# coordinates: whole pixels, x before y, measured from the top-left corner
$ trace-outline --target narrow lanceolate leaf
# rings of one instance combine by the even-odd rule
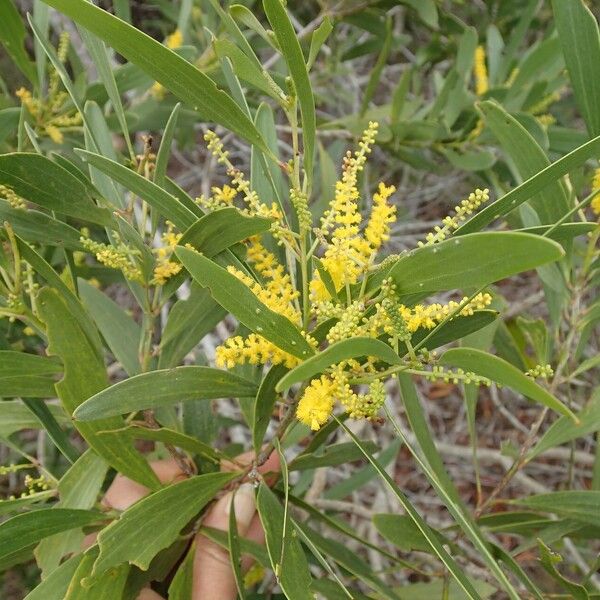
[[[588,159],[597,157],[600,153],[600,136],[598,136],[569,153],[527,180],[496,201],[490,204],[456,230],[455,235],[462,235],[478,231],[493,221],[502,217],[536,194],[542,191],[549,185],[572,170],[584,164]]]
[[[71,311],[59,293],[55,289],[44,288],[38,296],[38,308],[41,319],[46,323],[49,342],[48,353],[58,355],[64,364],[64,377],[56,385],[56,390],[65,410],[71,415],[84,400],[108,386],[108,381],[103,360],[95,351],[76,316]],[[98,421],[92,424],[79,423],[75,426],[94,450],[116,469],[127,476],[147,487],[154,488],[159,484],[158,479],[145,460],[131,445],[129,440],[118,436],[98,436],[97,431],[118,429],[123,426],[123,421],[117,418]]]
[[[98,555],[98,549],[95,545],[87,551],[84,556],[72,578],[69,584],[63,600],[108,600],[112,598],[123,598],[125,586],[130,569],[130,565],[124,564],[120,565],[112,569],[101,578],[94,580],[90,579],[94,563]]]
[[[261,302],[247,286],[235,276],[202,255],[192,250],[179,246],[175,249],[177,255],[191,275],[201,286],[209,288],[214,299],[224,308],[235,316],[242,324],[271,342],[281,349],[300,358],[307,358],[315,352],[305,339],[298,328],[284,316],[273,311]]]
[[[77,153],[86,161],[135,194],[139,196],[166,218],[172,221],[176,227],[184,230],[197,220],[197,217],[176,198],[152,182],[126,167],[114,161],[94,153],[78,149]]]
[[[481,287],[513,275],[559,259],[563,256],[563,249],[554,241],[523,233],[505,232],[486,232],[450,239],[440,243],[415,249],[399,259],[390,272],[400,295],[477,287]]]
[[[550,162],[543,150],[531,135],[514,117],[509,114],[498,104],[492,101],[481,102],[479,107],[487,125],[498,140],[510,162],[514,164],[519,176],[524,180],[534,176],[545,168],[549,166]],[[548,184],[544,191],[531,197],[529,201],[539,217],[542,224],[554,223],[564,215],[569,209],[569,199],[565,188],[561,181],[556,181]]]
[[[305,361],[300,365],[292,370],[280,380],[276,387],[277,391],[285,390],[294,384],[308,379],[323,372],[330,366],[351,358],[372,357],[391,365],[397,365],[402,362],[400,358],[392,348],[380,340],[363,337],[359,337],[336,342],[323,351]]]
[[[25,48],[26,30],[23,24],[23,20],[20,14],[12,0],[6,0],[0,4],[0,42],[4,47],[11,58],[24,75],[35,85],[37,82],[36,72],[34,63],[31,61]]]
[[[140,374],[120,382],[97,393],[81,404],[72,414],[77,421],[90,421],[145,409],[171,405],[179,401],[251,396],[255,394],[257,389],[255,384],[238,376],[223,370],[200,366],[184,366],[171,369],[159,370]]]
[[[352,440],[361,450],[364,455],[385,482],[396,497],[434,552],[446,567],[451,576],[455,579],[465,593],[467,598],[479,600],[480,597],[470,581],[440,541],[437,533],[432,530],[423,519],[410,502],[406,496],[382,466],[365,447],[345,424],[340,422],[340,424]]]
[[[120,54],[145,72],[175,95],[198,111],[203,119],[221,124],[266,151],[266,147],[259,133],[251,121],[228,95],[218,88],[210,78],[193,65],[149,36],[105,11],[84,0],[43,0],[48,4],[71,18],[80,25],[99,37]]]
[[[159,551],[169,546],[176,539],[183,527],[189,523],[223,486],[236,477],[237,473],[213,473],[194,477],[166,487],[136,503],[122,514],[119,520],[112,523],[99,534],[98,539],[100,553],[94,565],[94,575],[98,575],[115,566],[125,562],[138,566],[141,570],[147,570],[151,561]]]
[[[268,427],[275,403],[278,395],[275,388],[277,383],[287,371],[286,367],[282,365],[273,365],[261,382],[254,404],[254,410],[252,424],[252,433],[255,452],[259,452],[266,432]]]
[[[111,223],[112,219],[111,213],[107,209],[98,207],[91,196],[88,188],[78,179],[64,168],[42,155],[29,153],[10,153],[0,156],[0,184],[10,187],[16,194],[41,207],[66,215],[102,225],[107,225]]]
[[[7,201],[0,200],[0,222],[8,221],[18,236],[29,242],[38,242],[47,245],[64,247],[73,250],[83,250],[83,246],[80,241],[81,233],[69,225],[44,213],[32,209],[28,210],[23,210],[11,207]]]
[[[51,598],[64,598],[72,578],[84,556],[81,553],[72,557],[60,565],[33,590],[23,600],[47,600]]]
[[[9,556],[32,545],[49,536],[59,532],[91,524],[104,518],[101,513],[84,510],[48,508],[17,515],[0,524],[0,559],[4,559]]]
[[[0,397],[14,397],[47,398],[55,396],[54,383],[62,371],[62,367],[58,361],[27,353],[14,351],[0,351]]]
[[[552,6],[555,18],[555,22],[569,75],[573,88],[576,100],[591,136],[600,135],[600,114],[598,110],[600,103],[600,35],[597,20],[582,0],[552,0]]]
[[[533,510],[551,513],[585,523],[600,527],[600,491],[594,490],[570,490],[529,496],[525,498],[512,501],[513,503],[525,506]]]
[[[323,451],[318,454],[312,453],[302,454],[292,461],[289,466],[290,471],[297,470],[304,470],[308,469],[339,465],[360,460],[364,457],[362,451],[352,442],[345,442],[325,447]],[[377,445],[370,441],[366,441],[362,443],[366,450],[371,453],[376,453],[378,449]]]
[[[139,325],[103,292],[82,279],[78,279],[79,292],[83,303],[94,320],[112,353],[121,364],[128,375],[132,376],[140,372],[141,368],[138,355],[138,351],[141,332]]]
[[[277,498],[265,483],[260,483],[257,499],[257,508],[265,534],[267,548],[272,567],[280,585],[287,598],[297,600],[312,600],[313,596],[310,590],[311,584],[311,578],[306,557],[299,540],[293,533],[293,525],[290,521],[285,519],[284,509]]]
[[[265,13],[274,32],[294,84],[302,116],[302,128],[304,144],[304,164],[307,175],[310,181],[312,174],[316,126],[316,119],[313,92],[302,50],[299,43],[297,35],[281,0],[262,0]]]
[[[555,397],[511,364],[503,359],[474,348],[455,348],[447,351],[440,357],[440,363],[449,366],[460,368],[484,377],[519,392],[532,400],[550,408],[556,412],[569,417],[575,422],[579,422],[577,416],[566,406]]]
[[[189,244],[208,257],[212,257],[236,243],[268,230],[273,220],[262,217],[247,217],[234,207],[217,210],[210,213],[201,218],[185,231],[179,243],[183,246]]]
[[[549,449],[571,441],[576,439],[583,438],[591,433],[600,431],[600,391],[598,387],[596,392],[592,397],[587,406],[580,411],[577,415],[580,422],[576,423],[570,418],[566,417],[562,417],[556,421],[549,427],[529,453],[527,458],[530,460]]]

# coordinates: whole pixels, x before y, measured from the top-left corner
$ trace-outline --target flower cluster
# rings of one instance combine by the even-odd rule
[[[475,51],[474,64],[475,88],[477,96],[483,96],[489,89],[488,75],[486,63],[486,53],[483,45],[478,45]]]
[[[26,209],[26,202],[23,198],[18,195],[9,187],[5,185],[0,185],[0,197],[4,197],[8,202],[12,208],[19,209]]]
[[[125,278],[134,281],[142,282],[143,278],[141,270],[133,258],[133,256],[139,255],[139,251],[128,246],[117,240],[115,245],[109,245],[97,242],[85,236],[81,236],[80,241],[85,249],[89,252],[95,255],[97,260],[108,267],[122,271]]]
[[[595,195],[591,202],[591,207],[594,214],[600,216],[600,168],[597,168],[594,173],[592,181],[592,191],[598,191],[599,193]]]
[[[547,379],[553,376],[554,372],[553,367],[549,364],[539,364],[526,371],[526,375],[532,378],[538,378]]]
[[[183,234],[177,234],[173,232],[174,225],[169,221],[167,221],[167,230],[163,233],[161,238],[163,243],[162,246],[154,250],[157,257],[156,264],[153,273],[153,278],[150,282],[155,285],[164,285],[169,278],[177,274],[181,271],[182,267],[181,263],[170,260],[174,250],[181,238]]]
[[[269,252],[261,243],[258,237],[252,237],[249,241],[247,260],[261,277],[262,284],[233,266],[228,267],[228,271],[244,283],[265,306],[289,319],[293,323],[300,325],[301,317],[297,301],[299,294],[292,284],[291,279],[273,253]],[[218,366],[231,368],[237,364],[249,363],[254,364],[283,364],[291,369],[299,363],[298,358],[280,349],[257,333],[252,333],[246,337],[238,336],[230,338],[216,350],[216,362]]]
[[[81,114],[70,104],[68,92],[60,89],[60,78],[57,70],[52,70],[49,79],[48,92],[45,98],[35,98],[30,91],[23,87],[16,91],[16,95],[34,122],[37,131],[48,137],[57,144],[62,144],[64,140],[64,131],[80,125],[82,121]],[[63,32],[60,37],[57,53],[60,63],[66,62],[69,45],[69,36],[68,32]]]
[[[454,215],[446,216],[442,221],[442,226],[436,226],[433,232],[428,233],[424,242],[418,242],[419,247],[435,244],[444,240],[470,215],[480,208],[481,205],[489,200],[489,191],[486,187],[484,190],[477,189],[464,199],[454,208]]]
[[[377,192],[373,198],[373,206],[369,220],[363,232],[359,229],[362,219],[358,206],[359,194],[357,185],[359,173],[363,170],[377,132],[378,124],[371,121],[359,144],[359,149],[353,154],[348,152],[344,160],[342,177],[336,184],[334,197],[323,217],[317,234],[325,248],[321,261],[323,267],[331,278],[336,291],[356,283],[361,275],[364,275],[373,262],[377,252],[385,241],[389,238],[390,224],[396,220],[396,207],[388,203],[389,198],[395,191],[395,187],[380,183]],[[315,270],[310,286],[314,301],[321,301],[329,299],[331,295],[318,270]]]

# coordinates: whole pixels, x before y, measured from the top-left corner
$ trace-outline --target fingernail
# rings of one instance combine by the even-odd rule
[[[238,524],[238,529],[245,531],[249,525],[256,511],[254,487],[251,483],[244,483],[236,490],[234,497],[234,505],[236,520]],[[230,511],[231,503],[229,502],[226,507],[226,514],[229,515]]]

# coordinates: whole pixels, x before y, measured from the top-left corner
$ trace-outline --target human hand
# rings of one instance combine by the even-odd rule
[[[196,537],[193,576],[193,587],[192,600],[235,600],[237,596],[237,589],[228,551],[200,533]],[[229,527],[229,515],[231,502],[233,496],[238,532],[240,536],[258,543],[264,543],[264,533],[260,519],[256,511],[254,488],[251,482],[244,482],[234,491],[226,492],[207,512],[202,522],[205,526],[227,531]],[[119,474],[107,491],[102,503],[109,508],[123,511],[149,493],[149,489]],[[161,482],[165,484],[174,483],[187,477],[174,460],[164,460],[150,463]],[[241,465],[250,465],[254,459],[254,452],[248,452],[237,457],[235,462],[226,462],[221,465],[221,470],[228,471],[238,470]],[[274,452],[258,470],[262,474],[279,470],[278,455]],[[138,600],[162,600],[161,596],[149,588],[145,588],[139,593]],[[242,571],[248,570],[252,563],[252,558],[245,555],[242,559]],[[89,539],[88,543],[92,543],[94,539]]]

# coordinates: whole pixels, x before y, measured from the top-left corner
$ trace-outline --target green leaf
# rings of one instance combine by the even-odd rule
[[[527,459],[531,460],[549,449],[576,439],[582,438],[594,432],[600,431],[600,393],[598,390],[593,396],[588,404],[577,415],[580,423],[574,423],[572,418],[566,417],[562,417],[556,421],[549,427],[529,453]]]
[[[589,600],[589,596],[584,586],[576,583],[564,577],[556,568],[556,564],[562,562],[562,557],[558,554],[554,552],[540,539],[538,539],[538,546],[540,554],[540,562],[542,566],[551,577],[557,581],[562,588],[569,592],[570,596],[574,600]]]
[[[79,294],[84,305],[92,317],[114,356],[121,364],[128,375],[133,376],[141,371],[138,353],[139,343],[141,332],[139,325],[129,316],[112,300],[103,292],[82,279],[78,279]]]
[[[241,549],[240,538],[238,530],[235,509],[234,497],[236,492],[231,496],[228,529],[228,540],[230,564],[233,572],[238,593],[239,600],[245,600],[246,597],[244,581],[241,568]]]
[[[178,300],[171,308],[160,344],[159,368],[169,368],[177,366],[184,358],[191,349],[225,317],[227,313],[211,296],[209,290],[202,288],[193,281],[189,298],[185,300]]]
[[[600,153],[600,135],[553,163],[500,198],[483,209],[455,231],[455,235],[463,235],[478,231],[495,220],[500,218],[507,214],[536,194],[544,190],[548,186],[561,177],[567,174],[572,170],[584,164],[588,159],[597,157]]]
[[[47,577],[33,590],[23,600],[47,600],[55,598],[64,598],[70,582],[80,563],[84,557],[82,553],[72,557],[63,563]]]
[[[557,29],[570,79],[573,87],[575,98],[591,136],[600,135],[600,114],[597,109],[600,104],[600,34],[597,21],[590,9],[586,6],[582,0],[571,0],[567,2],[560,0],[551,0]]]
[[[171,149],[179,115],[181,108],[181,104],[177,103],[174,107],[165,126],[162,136],[156,159],[156,163],[153,176],[154,183],[160,187],[165,187],[166,176],[169,159],[171,155]]]
[[[195,543],[188,550],[186,556],[179,566],[169,587],[168,594],[169,600],[188,600],[192,598],[193,590],[193,578],[194,562],[196,551]]]
[[[77,23],[96,35],[129,61],[137,66],[178,97],[198,111],[204,120],[213,121],[240,135],[266,152],[266,146],[252,122],[226,93],[218,89],[213,81],[196,67],[149,36],[105,11],[84,0],[43,0],[48,4],[71,18]]]
[[[410,375],[399,372],[398,377],[403,401],[410,424],[418,443],[419,450],[415,449],[406,438],[396,421],[386,408],[386,413],[398,436],[410,451],[415,460],[458,525],[471,542],[479,555],[510,598],[514,600],[519,600],[519,595],[502,569],[493,553],[489,542],[471,516],[469,511],[461,500],[460,495],[446,469],[442,458],[437,448],[424,414],[415,386]]]
[[[421,532],[410,517],[404,515],[390,514],[377,514],[373,516],[373,523],[378,531],[385,539],[399,548],[404,552],[419,551],[430,553],[432,552],[431,547]],[[441,543],[447,543],[443,536],[438,534]]]
[[[474,373],[506,386],[543,405],[555,411],[572,419],[575,423],[579,423],[579,419],[571,410],[555,397],[511,364],[503,359],[474,348],[454,348],[445,352],[440,358],[440,363],[446,365],[463,369]]]
[[[231,246],[252,236],[269,230],[273,220],[267,218],[246,216],[233,207],[216,210],[206,214],[185,231],[179,243],[182,247],[189,243],[200,252],[208,257],[212,257]]]
[[[0,351],[0,397],[16,397],[45,398],[54,397],[56,393],[54,387],[56,376],[62,372],[62,367],[59,361],[27,353],[14,351]]]
[[[272,567],[283,591],[287,597],[296,600],[313,600],[313,595],[310,590],[312,580],[309,569],[307,560],[299,540],[293,533],[293,525],[289,519],[285,520],[284,510],[277,498],[264,482],[261,482],[257,497],[257,508],[265,534],[267,548]]]
[[[70,463],[74,463],[80,455],[79,451],[74,447],[65,431],[61,428],[53,414],[45,403],[41,402],[25,397],[22,401],[27,407],[39,420],[48,436],[63,455]]]
[[[436,534],[427,524],[412,505],[408,499],[395,482],[377,460],[363,446],[356,436],[345,424],[340,422],[340,424],[353,441],[362,451],[364,455],[388,486],[429,544],[434,552],[446,567],[465,593],[468,598],[479,600],[480,597],[469,580],[452,557],[440,542]]]
[[[256,394],[256,384],[223,370],[200,366],[184,366],[171,369],[159,370],[143,373],[122,381],[93,395],[79,406],[72,414],[77,421],[89,421],[161,406],[167,406],[182,401],[198,399],[208,399],[245,396],[250,396]]]
[[[391,365],[401,364],[401,360],[391,347],[379,340],[365,337],[357,337],[345,340],[334,343],[325,350],[308,359],[293,369],[279,381],[276,387],[276,391],[282,391],[299,382],[307,380],[314,376],[323,372],[330,366],[351,358],[364,357],[374,357]]]
[[[273,311],[261,302],[247,286],[235,276],[202,255],[192,250],[179,246],[175,249],[177,255],[191,275],[201,286],[210,288],[213,298],[224,308],[235,316],[242,324],[271,342],[281,349],[300,358],[305,358],[315,353],[296,326],[284,316]]]
[[[253,407],[254,409],[252,423],[253,445],[256,453],[259,452],[270,421],[274,406],[277,399],[276,384],[288,370],[284,365],[273,365],[261,382]]]
[[[488,125],[504,150],[507,160],[515,165],[518,174],[523,180],[534,176],[550,165],[550,161],[542,149],[527,130],[498,104],[492,101],[487,101],[479,103],[479,109]],[[561,181],[548,183],[543,192],[532,196],[529,201],[539,217],[542,224],[553,223],[562,217],[570,208],[568,195]]]
[[[466,288],[481,287],[513,275],[559,259],[563,256],[563,250],[556,242],[528,234],[511,232],[485,232],[446,240],[440,243],[415,249],[398,259],[389,273],[396,284],[398,295],[441,291]]]
[[[84,554],[83,560],[80,563],[69,585],[64,600],[106,600],[114,598],[121,598],[125,597],[125,588],[130,569],[129,565],[120,565],[107,572],[103,577],[96,580],[89,580],[91,575],[94,563],[98,555],[98,548],[95,546]]]
[[[600,491],[592,490],[570,490],[529,496],[524,498],[512,500],[509,502],[516,504],[522,505],[534,510],[546,512],[569,518],[583,523],[587,523],[597,527],[600,526]]]
[[[4,400],[0,405],[0,436],[6,438],[15,432],[24,429],[42,429],[42,424],[36,416],[19,400]],[[67,420],[64,410],[59,406],[53,405],[49,405],[50,412],[58,422],[64,424]]]
[[[304,166],[308,180],[312,180],[316,125],[315,105],[312,88],[303,54],[294,28],[288,16],[281,0],[263,0],[263,8],[275,35],[291,76],[298,99],[302,116],[302,128],[304,148]]]
[[[0,183],[9,187],[18,195],[33,203],[49,210],[102,225],[109,225],[112,221],[112,214],[106,209],[97,207],[88,188],[78,179],[68,171],[51,160],[39,154],[17,153],[0,154]]]
[[[103,519],[103,514],[94,511],[54,508],[46,508],[18,515],[7,520],[0,524],[0,559],[5,559],[11,555],[30,546],[51,535],[74,528],[85,526]]]
[[[333,29],[329,16],[325,15],[320,25],[316,28],[311,37],[311,40],[309,52],[309,56],[307,62],[307,69],[310,71],[321,48],[329,36]]]
[[[8,202],[0,199],[0,222],[6,221],[10,223],[17,235],[27,241],[62,247],[74,250],[84,250],[80,241],[81,233],[69,225],[33,209],[25,210],[12,208]]]
[[[37,85],[37,77],[34,63],[31,61],[25,48],[26,32],[22,18],[12,0],[6,0],[0,4],[0,41],[16,65],[32,84]]]
[[[331,466],[335,466],[363,459],[363,453],[353,442],[345,442],[343,443],[335,444],[325,447],[325,449],[317,454],[311,453],[300,455],[291,462],[289,466],[289,471],[298,470],[303,470]],[[369,452],[374,453],[378,449],[375,443],[368,441],[364,441],[363,446]]]
[[[120,518],[101,531],[98,537],[100,552],[93,569],[94,576],[122,563],[127,562],[146,571],[155,555],[175,541],[183,527],[190,522],[215,495],[223,486],[239,475],[235,473],[212,473],[194,477],[166,487],[141,500],[125,511]]]
[[[109,465],[97,454],[89,448],[69,469],[62,477],[58,483],[59,501],[56,506],[62,508],[90,510],[96,505]],[[84,535],[80,528],[59,533],[42,540],[34,552],[38,566],[42,571],[43,578],[54,572],[58,568],[63,557],[79,551],[84,538]]]
[[[219,452],[215,450],[209,445],[189,435],[167,428],[150,429],[141,425],[134,424],[111,433],[120,433],[131,436],[134,439],[150,440],[172,445],[182,449],[192,454],[196,454],[213,463],[219,464],[222,456]]]
[[[46,323],[49,342],[48,353],[58,355],[64,364],[64,378],[56,384],[56,390],[66,411],[70,414],[85,400],[109,384],[102,358],[97,355],[76,316],[72,314],[67,304],[55,289],[43,288],[38,297],[38,308],[41,319]],[[149,488],[158,486],[158,479],[144,458],[132,448],[128,441],[116,436],[98,436],[97,431],[121,428],[123,421],[117,417],[92,423],[77,423],[76,427],[89,444],[110,464],[122,473]]]
[[[77,153],[87,162],[112,178],[135,194],[139,196],[154,208],[162,215],[172,221],[175,226],[183,230],[187,228],[197,220],[196,216],[175,197],[141,175],[126,167],[114,161],[97,154],[83,150],[78,150]]]

